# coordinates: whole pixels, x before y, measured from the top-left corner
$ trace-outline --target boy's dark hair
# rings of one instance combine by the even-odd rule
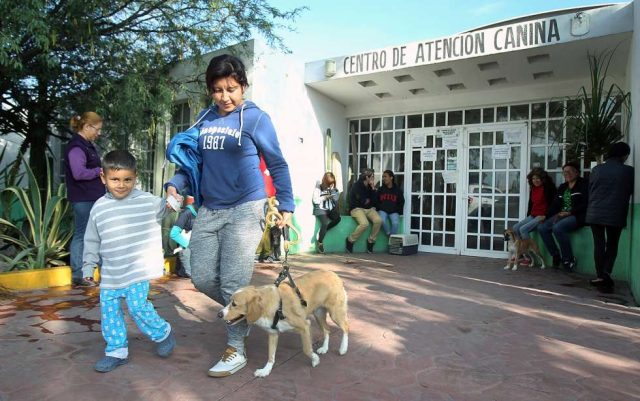
[[[137,172],[137,165],[135,157],[131,153],[126,150],[115,150],[106,154],[103,159],[102,163],[102,167],[104,171],[111,170],[129,170],[135,173]]]
[[[578,162],[574,161],[567,161],[562,167],[563,171],[565,167],[573,167],[578,173],[579,174],[581,170],[580,171],[580,166]]]
[[[215,81],[221,78],[232,77],[243,87],[249,87],[245,67],[241,60],[234,56],[228,54],[224,54],[213,58],[212,58],[207,68],[205,77],[206,81],[206,86],[209,91],[212,91],[212,87]]]

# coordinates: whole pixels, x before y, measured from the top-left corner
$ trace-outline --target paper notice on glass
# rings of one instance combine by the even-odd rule
[[[522,141],[522,134],[523,130],[521,129],[508,129],[510,130],[505,130],[503,135],[505,144],[506,143],[521,143]]]
[[[442,145],[444,149],[457,149],[459,140],[459,133],[457,128],[453,128],[449,129],[439,129],[437,132],[443,136]]]
[[[426,144],[426,133],[424,132],[411,132],[410,139],[411,137],[411,146],[415,148],[416,147],[424,147]]]
[[[453,184],[457,182],[458,173],[455,169],[451,171],[443,171],[442,174],[443,180],[445,184]]]
[[[495,159],[510,159],[511,150],[510,145],[495,145],[492,149],[492,158]]]
[[[424,162],[431,162],[436,161],[437,155],[437,150],[435,149],[422,149],[421,154],[421,161]]]

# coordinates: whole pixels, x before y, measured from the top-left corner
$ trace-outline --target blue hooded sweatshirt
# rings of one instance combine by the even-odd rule
[[[226,116],[219,115],[216,105],[199,113],[197,126],[199,130],[198,147],[202,162],[202,167],[199,187],[203,205],[210,209],[228,209],[247,202],[266,198],[264,182],[259,165],[262,154],[274,183],[279,210],[293,212],[295,208],[288,165],[282,154],[274,127],[269,116],[250,101],[246,101]],[[179,191],[190,190],[188,173],[182,169],[166,184],[175,186]]]

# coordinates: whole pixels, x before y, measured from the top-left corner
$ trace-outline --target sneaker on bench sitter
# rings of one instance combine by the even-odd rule
[[[230,376],[246,366],[247,361],[246,356],[242,353],[238,352],[236,348],[228,345],[227,347],[218,363],[208,370],[208,376],[215,377],[223,377]]]

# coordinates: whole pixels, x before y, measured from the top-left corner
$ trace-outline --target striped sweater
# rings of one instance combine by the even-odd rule
[[[161,234],[161,221],[167,211],[165,200],[149,193],[134,189],[126,198],[117,200],[109,193],[98,199],[91,210],[84,238],[83,271],[90,271],[102,260],[100,271],[101,277],[101,289],[121,289],[137,283],[160,277],[163,273],[164,261]]]

